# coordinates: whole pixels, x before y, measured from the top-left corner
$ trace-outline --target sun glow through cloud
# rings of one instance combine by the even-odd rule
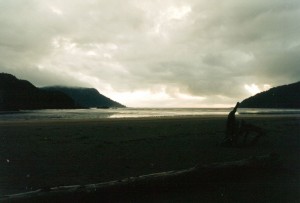
[[[63,15],[63,12],[59,9],[53,6],[49,6],[49,9],[55,14],[60,16]]]
[[[261,91],[257,85],[256,84],[252,84],[250,85],[246,84],[245,86],[244,84],[245,89],[252,95],[254,95],[260,92],[261,92]]]
[[[257,85],[253,83],[254,84],[248,85],[250,84],[245,84],[244,87],[252,96],[263,91],[266,91],[270,89],[271,87],[271,85],[267,84],[260,85],[260,87]]]

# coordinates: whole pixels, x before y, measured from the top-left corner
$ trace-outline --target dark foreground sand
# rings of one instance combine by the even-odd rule
[[[274,152],[280,155],[284,169],[272,174],[253,174],[249,177],[241,178],[215,183],[202,183],[208,187],[192,189],[188,191],[180,191],[157,194],[148,194],[141,197],[131,193],[127,199],[123,196],[119,200],[116,193],[114,201],[143,202],[298,202],[300,198],[300,118],[291,116],[277,116],[243,117],[246,121],[264,128],[267,133],[256,146],[243,148],[228,148],[218,146],[224,136],[226,117],[222,116],[214,117],[208,116],[206,117],[174,118],[122,119],[78,121],[6,122],[0,122],[0,195],[10,194],[29,191],[45,187],[94,183],[125,178],[127,177],[158,172],[188,168],[198,164],[204,164],[237,160],[255,156],[268,154]]]

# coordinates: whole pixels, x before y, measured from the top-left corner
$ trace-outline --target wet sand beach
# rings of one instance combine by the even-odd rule
[[[251,202],[298,202],[300,189],[300,156],[300,118],[295,116],[238,116],[238,119],[243,119],[247,122],[261,127],[266,131],[266,135],[260,139],[258,145],[251,147],[220,147],[219,144],[224,137],[226,116],[198,116],[193,117],[147,118],[117,119],[37,121],[14,121],[0,122],[0,194],[3,195],[29,191],[40,188],[64,185],[81,185],[121,179],[128,177],[165,171],[188,168],[198,164],[206,164],[244,159],[249,157],[275,153],[279,154],[284,170],[275,175],[263,176],[256,174],[249,179],[228,181],[212,186],[204,191],[177,192],[172,194],[152,194],[143,199],[136,199],[132,202]]]

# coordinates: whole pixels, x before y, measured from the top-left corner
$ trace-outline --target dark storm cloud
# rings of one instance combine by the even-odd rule
[[[141,97],[148,96],[147,105],[159,105],[160,101],[166,101],[175,106],[233,105],[236,101],[251,95],[245,90],[246,85],[263,89],[265,83],[274,86],[299,81],[300,29],[298,21],[300,17],[300,3],[295,0],[240,1],[236,0],[220,1],[176,0],[157,1],[83,0],[50,1],[20,0],[0,1],[0,71],[12,73],[21,78],[27,79],[40,86],[56,84],[94,86],[104,93],[129,105],[140,105]],[[131,92],[132,100],[128,99]]]

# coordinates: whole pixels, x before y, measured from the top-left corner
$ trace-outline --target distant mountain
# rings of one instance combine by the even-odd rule
[[[287,85],[280,86],[272,88],[270,90],[256,94],[256,95],[248,98],[241,102],[240,107],[243,108],[300,108],[300,80],[299,82]]]
[[[113,107],[122,108],[126,106],[114,101],[107,97],[99,93],[96,89],[92,88],[72,87],[55,86],[51,86],[49,87],[45,87],[41,88],[42,90],[55,91],[59,91],[64,93],[71,97],[75,102],[76,104],[85,108],[108,108]]]
[[[25,80],[21,80],[10,74],[4,73],[0,73],[0,110],[3,111],[28,110],[39,109],[69,109],[77,107],[74,102],[72,98],[61,92],[55,91],[49,91],[41,90],[33,85],[29,82]]]

